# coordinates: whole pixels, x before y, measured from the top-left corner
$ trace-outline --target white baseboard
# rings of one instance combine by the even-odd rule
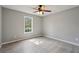
[[[16,40],[5,42],[1,43],[1,45],[7,44],[19,41],[25,40],[27,39],[16,39]],[[37,37],[32,37],[30,38],[26,38],[29,39],[35,38]],[[39,35],[38,37],[40,37]]]
[[[53,38],[49,36],[44,36],[42,37],[47,37],[48,38],[57,40],[70,44],[77,46],[79,46],[79,44],[68,41],[56,38]],[[23,40],[27,40],[25,39],[17,39],[19,40],[15,40],[7,42],[1,43],[0,47],[1,49],[2,45],[15,42]],[[28,39],[37,38],[35,37],[30,37],[32,38],[28,38]],[[42,36],[37,36],[40,37]]]
[[[49,36],[44,36],[48,38],[57,40],[70,44],[77,46],[79,46],[79,44],[68,41],[56,38],[53,38]]]
[[[1,43],[2,45],[15,42],[20,41],[25,39],[18,39],[16,40],[10,41]]]

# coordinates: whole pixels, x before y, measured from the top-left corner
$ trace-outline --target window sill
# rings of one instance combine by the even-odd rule
[[[34,32],[32,32],[24,32],[24,34],[30,34]]]

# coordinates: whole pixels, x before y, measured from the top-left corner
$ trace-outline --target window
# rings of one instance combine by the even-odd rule
[[[33,32],[33,18],[32,17],[24,16],[24,33],[29,33]]]

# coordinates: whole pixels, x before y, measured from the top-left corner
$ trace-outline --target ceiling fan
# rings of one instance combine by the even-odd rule
[[[44,8],[47,6],[43,5],[39,5],[35,8],[32,8],[35,10],[34,13],[38,12],[38,13],[42,15],[46,12],[51,12],[51,10],[48,10]]]

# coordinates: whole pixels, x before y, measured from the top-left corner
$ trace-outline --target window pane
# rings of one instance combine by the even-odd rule
[[[25,17],[25,32],[31,32],[32,30],[32,19],[28,17]]]

